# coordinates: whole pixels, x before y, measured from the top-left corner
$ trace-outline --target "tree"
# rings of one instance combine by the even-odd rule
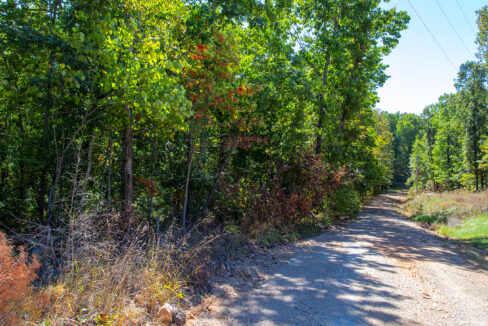
[[[465,140],[467,165],[470,172],[474,173],[475,178],[474,182],[474,186],[477,192],[480,187],[484,189],[484,175],[479,171],[480,148],[482,135],[486,133],[487,89],[487,71],[485,66],[472,62],[467,62],[461,66],[456,83],[456,87],[460,94],[465,111],[465,125],[466,135]]]

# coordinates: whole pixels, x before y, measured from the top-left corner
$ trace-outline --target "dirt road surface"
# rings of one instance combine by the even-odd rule
[[[395,210],[394,205],[405,194],[392,193],[376,197],[367,204],[358,219],[344,226],[316,237],[290,246],[288,250],[268,272],[265,281],[256,284],[249,291],[237,293],[219,301],[194,320],[192,325],[417,325],[488,325],[488,273],[458,253],[444,240],[426,231],[415,223],[407,220]]]

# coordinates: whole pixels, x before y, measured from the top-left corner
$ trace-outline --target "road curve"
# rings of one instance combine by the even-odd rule
[[[290,246],[289,250],[271,270],[266,281],[249,291],[221,301],[216,314],[195,319],[194,325],[441,325],[488,325],[488,274],[456,252],[442,239],[424,230],[414,222],[407,220],[394,209],[395,203],[405,194],[391,193],[375,197],[365,206],[358,219],[340,228]]]

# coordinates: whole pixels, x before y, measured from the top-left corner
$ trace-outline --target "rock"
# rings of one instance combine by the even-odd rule
[[[178,310],[173,311],[172,316],[172,321],[177,325],[185,325],[186,319],[186,315],[183,311],[176,309]]]
[[[248,267],[244,266],[239,266],[237,270],[237,271],[240,275],[244,277],[249,277],[250,279],[251,275],[252,277],[250,269]]]
[[[158,322],[164,325],[165,324],[170,324],[172,321],[172,315],[171,310],[166,307],[166,303],[159,311],[157,315]]]
[[[186,315],[184,312],[168,303],[165,303],[158,313],[158,321],[162,324],[169,324],[174,323],[177,325],[185,325],[186,319]]]

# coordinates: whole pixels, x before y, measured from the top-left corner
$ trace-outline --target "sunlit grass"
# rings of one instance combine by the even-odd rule
[[[441,225],[439,228],[439,233],[453,239],[461,240],[465,240],[469,243],[478,248],[488,250],[488,214],[484,214],[474,218],[464,220],[460,226],[454,227],[449,227],[445,225]]]
[[[412,220],[433,225],[440,234],[449,238],[463,242],[482,249],[488,250],[488,191],[474,193],[463,190],[456,190],[456,191],[441,193],[423,193],[416,196],[403,207]]]

